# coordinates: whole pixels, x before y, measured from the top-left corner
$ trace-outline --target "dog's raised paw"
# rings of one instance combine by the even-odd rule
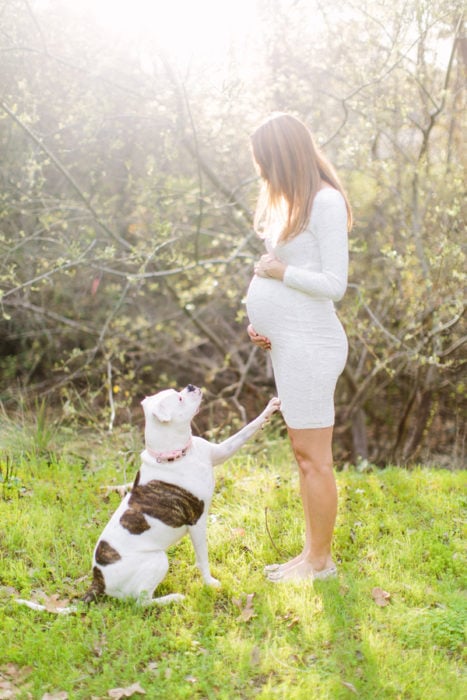
[[[266,408],[266,412],[267,411],[269,415],[280,409],[281,403],[280,399],[278,397],[275,397],[271,398]]]

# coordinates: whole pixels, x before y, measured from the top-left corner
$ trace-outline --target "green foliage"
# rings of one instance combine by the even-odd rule
[[[21,487],[21,480],[15,475],[15,466],[13,461],[8,454],[0,464],[0,481],[3,499],[7,499],[12,497],[18,495]]]
[[[337,474],[340,503],[334,554],[339,564],[339,581],[274,585],[264,579],[262,566],[300,551],[303,534],[298,479],[287,443],[270,432],[217,471],[217,484],[210,517],[209,538],[212,568],[223,584],[219,591],[205,588],[195,567],[192,549],[187,537],[169,551],[170,570],[159,592],[185,592],[185,602],[165,608],[141,609],[132,604],[108,599],[88,607],[78,603],[78,614],[68,616],[50,612],[36,612],[16,604],[15,597],[53,601],[79,598],[89,586],[91,555],[97,536],[120,500],[115,492],[105,497],[105,486],[131,480],[139,449],[125,433],[117,431],[102,443],[84,436],[79,460],[63,452],[45,455],[38,449],[21,454],[21,440],[7,451],[24,488],[14,496],[0,501],[0,658],[0,674],[19,689],[18,698],[66,691],[70,700],[107,697],[109,689],[140,684],[150,698],[279,698],[296,700],[350,698],[424,700],[460,700],[467,691],[462,676],[466,618],[464,550],[465,472],[368,468],[364,473],[351,468]],[[381,587],[391,595],[386,607],[379,607],[371,596],[374,587]]]

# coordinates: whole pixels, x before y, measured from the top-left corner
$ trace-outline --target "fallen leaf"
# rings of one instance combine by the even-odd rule
[[[26,676],[30,675],[33,671],[33,666],[26,666],[20,667],[13,663],[9,663],[4,666],[0,667],[0,676],[4,678],[9,677],[13,679],[22,681]]]
[[[252,593],[247,595],[246,600],[245,606],[243,608],[243,603],[241,599],[233,599],[233,603],[239,608],[241,612],[237,619],[241,621],[247,622],[254,617],[255,617],[255,613],[253,607],[253,599],[256,594]]]
[[[10,586],[0,586],[0,595],[11,596],[15,595],[19,595],[19,592],[14,588]]]
[[[282,615],[280,619],[287,623],[287,626],[289,629],[293,627],[300,622],[300,618],[292,613],[290,612],[289,612],[284,615]]]
[[[246,533],[244,528],[239,527],[237,528],[232,529],[231,534],[232,537],[244,537]]]
[[[69,606],[69,599],[65,599],[61,600],[58,594],[54,594],[45,598],[44,603],[43,602],[45,608],[48,612],[57,613],[61,612]]]
[[[0,681],[0,700],[9,700],[16,697],[18,692],[14,685],[9,681]]]
[[[198,682],[198,680],[196,677],[188,675],[188,676],[185,677],[185,681],[189,682],[190,683],[194,684]]]
[[[65,691],[60,691],[56,693],[46,693],[42,696],[41,700],[68,700],[68,693]]]
[[[379,607],[384,607],[388,605],[391,597],[391,594],[379,587],[374,587],[371,594],[374,601]]]
[[[127,698],[131,697],[136,694],[146,694],[146,692],[141,686],[138,682],[128,687],[124,688],[118,688],[112,689],[108,691],[108,696],[116,700],[120,700],[122,698]]]
[[[358,692],[354,685],[351,683],[343,681],[341,681],[342,685],[344,686],[350,690],[354,693],[358,695]]]
[[[0,667],[0,700],[10,700],[10,698],[16,698],[20,692],[25,690],[28,686],[28,684],[24,684],[25,679],[33,670],[33,668],[29,666],[20,667],[12,663],[9,663],[4,666]]]
[[[260,654],[260,650],[258,646],[254,646],[252,650],[250,657],[250,665],[255,666],[259,665],[261,656]]]
[[[45,611],[56,614],[68,614],[76,612],[76,606],[69,606],[69,600],[67,599],[60,600],[59,596],[55,594],[51,596],[47,596],[40,591],[36,592],[33,592],[32,599],[28,600],[17,598],[14,600],[19,604],[24,605],[34,610],[41,611]]]

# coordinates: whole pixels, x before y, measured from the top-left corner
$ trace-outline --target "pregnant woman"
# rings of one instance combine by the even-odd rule
[[[265,242],[266,250],[255,266],[246,301],[249,320],[248,333],[253,344],[270,352],[277,390],[295,457],[299,468],[300,488],[305,520],[305,543],[302,553],[290,561],[265,567],[266,576],[273,582],[306,579],[324,579],[338,574],[330,552],[337,510],[337,490],[333,471],[332,438],[334,419],[334,392],[337,380],[345,366],[348,349],[346,334],[335,312],[334,302],[342,298],[346,289],[348,265],[348,232],[351,226],[351,211],[346,195],[332,166],[317,149],[311,133],[301,121],[288,114],[273,114],[251,136],[253,156],[262,180],[262,189],[256,209],[255,228]]]

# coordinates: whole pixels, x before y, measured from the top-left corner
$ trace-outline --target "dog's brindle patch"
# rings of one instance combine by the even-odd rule
[[[105,594],[105,582],[104,577],[100,569],[96,565],[93,568],[93,579],[92,583],[90,587],[83,597],[81,602],[88,603],[95,602],[97,599]]]
[[[144,530],[133,532],[132,527],[141,527],[143,521],[139,520],[137,525],[136,514],[140,514],[145,521],[144,515],[159,519],[165,524],[175,528],[190,525],[195,525],[204,511],[204,502],[183,488],[163,481],[153,480],[143,485],[138,485],[139,477],[138,474],[128,502],[129,507],[120,520],[121,524],[133,534],[138,534]]]
[[[101,540],[98,545],[96,551],[95,558],[97,563],[102,566],[106,566],[114,563],[121,559],[120,555],[106,540]]]
[[[128,508],[123,514],[120,519],[120,524],[130,532],[131,534],[138,535],[151,528],[150,527],[143,513],[133,508]]]

